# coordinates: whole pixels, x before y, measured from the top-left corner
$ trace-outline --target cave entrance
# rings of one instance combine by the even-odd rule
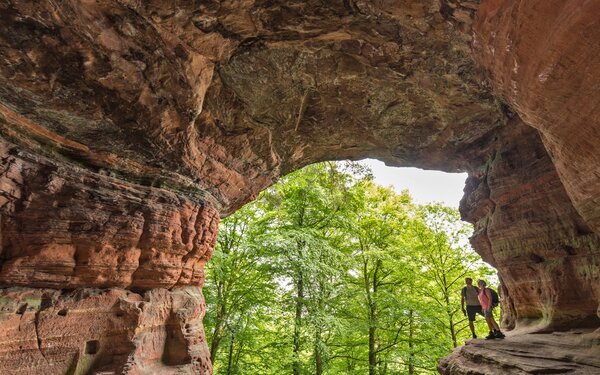
[[[457,209],[466,176],[417,170],[385,167],[382,163],[369,160],[360,162],[328,162],[311,165],[285,176],[276,184],[262,193],[257,200],[222,221],[216,252],[207,266],[207,279],[204,289],[207,302],[206,329],[216,373],[247,373],[258,363],[268,363],[271,372],[322,373],[324,368],[336,368],[333,373],[368,373],[371,369],[401,372],[420,366],[422,370],[435,371],[438,360],[472,335],[461,309],[461,291],[466,277],[485,279],[497,289],[495,271],[481,261],[471,248],[468,239],[472,232],[471,225],[462,221]],[[481,337],[488,333],[484,321],[480,316],[476,329]],[[412,189],[422,190],[418,199],[411,198]],[[408,186],[402,182],[408,175],[413,181]]]

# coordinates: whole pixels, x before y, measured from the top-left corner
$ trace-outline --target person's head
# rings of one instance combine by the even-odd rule
[[[466,285],[471,286],[472,286],[472,282],[473,282],[472,278],[466,278],[465,281]]]
[[[478,279],[478,284],[479,288],[485,288],[487,284],[486,283],[485,281],[480,279],[479,281]]]

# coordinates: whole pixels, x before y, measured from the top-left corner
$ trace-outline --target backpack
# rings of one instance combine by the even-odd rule
[[[491,297],[492,301],[492,307],[496,307],[499,305],[499,301],[500,302],[498,293],[493,289],[491,288],[486,288],[490,290]]]

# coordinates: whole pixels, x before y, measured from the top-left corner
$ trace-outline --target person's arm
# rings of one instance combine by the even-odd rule
[[[484,292],[487,298],[488,298],[488,302],[490,306],[491,309],[492,302],[492,298],[491,294],[490,289],[486,287],[484,290]]]

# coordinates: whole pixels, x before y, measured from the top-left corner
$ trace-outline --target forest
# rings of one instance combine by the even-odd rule
[[[460,293],[465,277],[482,278],[494,284],[495,272],[472,251],[468,239],[472,230],[471,225],[461,221],[458,210],[438,204],[417,205],[406,190],[400,193],[374,183],[370,170],[356,162],[328,162],[308,166],[283,178],[254,201],[222,221],[215,253],[208,265],[204,290],[207,306],[205,326],[215,374],[362,374],[435,374],[438,360],[471,336],[466,318],[461,311]],[[479,334],[488,333],[483,318],[478,317],[476,328]]]

